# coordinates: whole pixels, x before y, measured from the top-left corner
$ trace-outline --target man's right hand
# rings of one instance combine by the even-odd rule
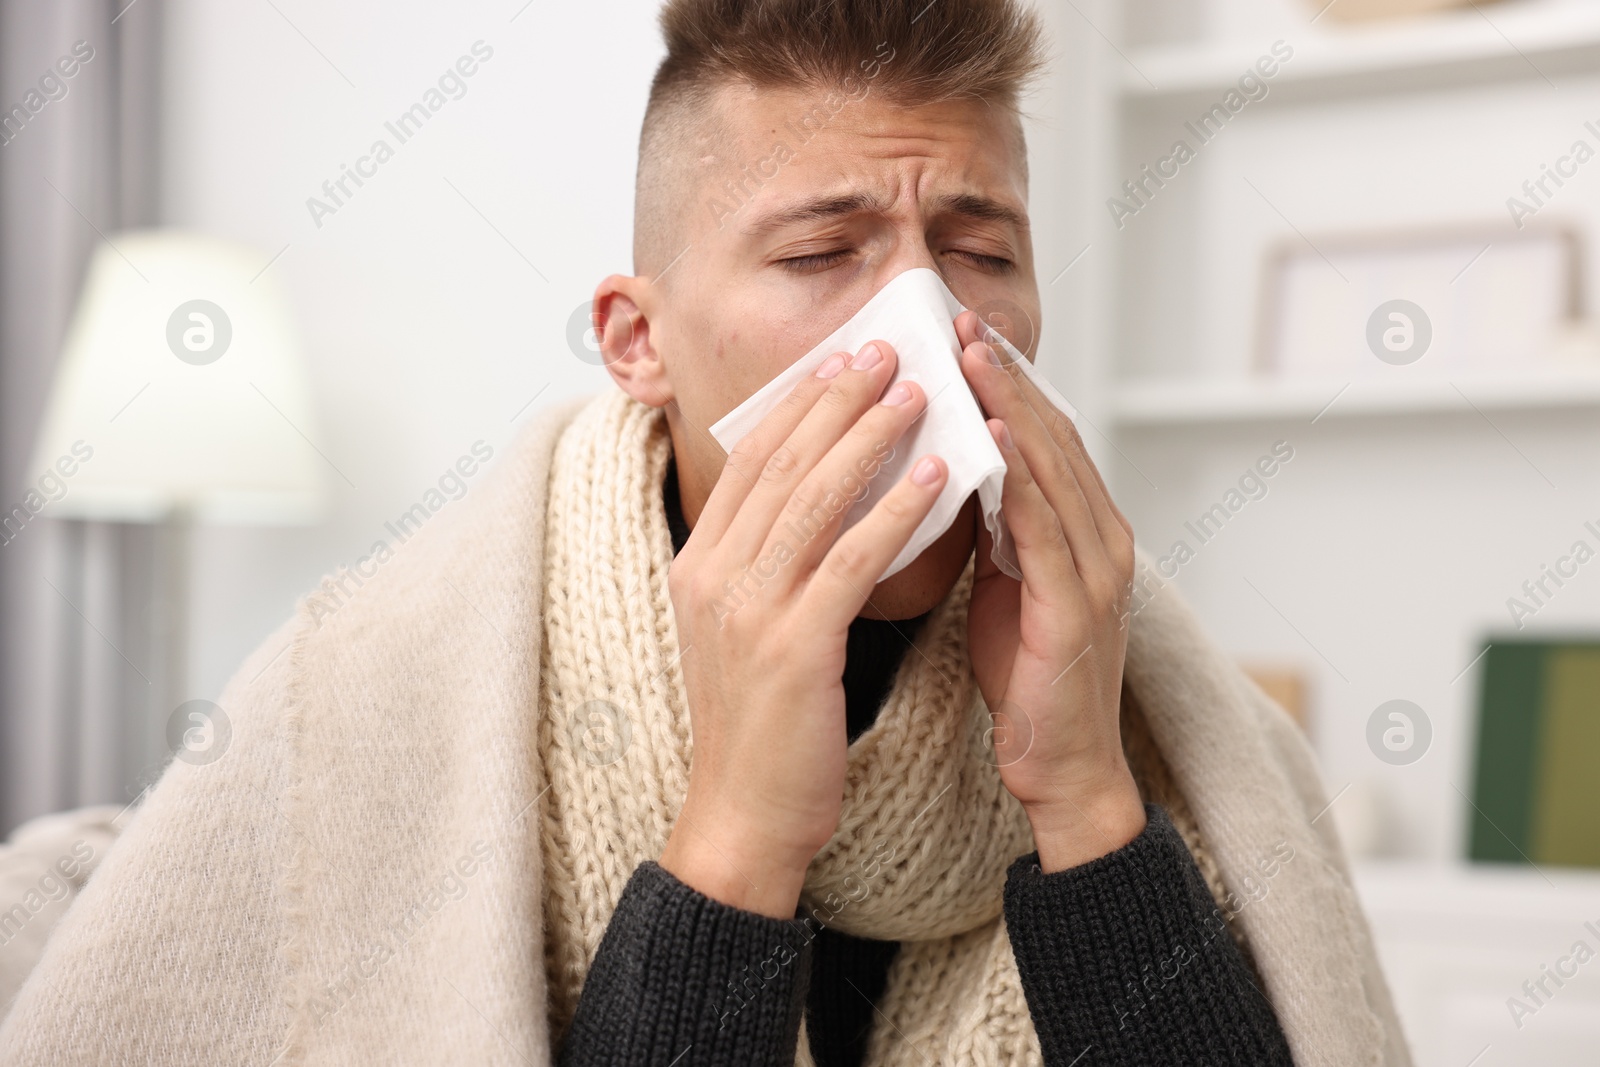
[[[693,754],[685,804],[658,862],[679,880],[716,900],[778,918],[793,918],[808,864],[834,834],[841,814],[848,747],[842,679],[848,629],[880,577],[930,510],[949,475],[939,457],[925,456],[851,530],[838,534],[843,518],[928,401],[920,386],[908,380],[883,393],[897,360],[889,344],[875,340],[850,359],[844,352],[831,357],[733,449],[698,521],[670,567],[669,588],[677,622],[693,739]]]

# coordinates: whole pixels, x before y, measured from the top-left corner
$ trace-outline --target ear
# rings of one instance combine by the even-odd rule
[[[653,407],[663,407],[675,397],[660,353],[652,342],[651,318],[660,312],[659,291],[650,288],[648,277],[613,275],[604,278],[596,288],[592,306],[592,320],[606,368],[618,385],[634,399]]]

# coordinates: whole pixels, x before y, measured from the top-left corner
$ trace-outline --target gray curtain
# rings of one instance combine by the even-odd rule
[[[174,616],[155,591],[162,544],[151,527],[52,519],[49,506],[25,518],[14,511],[43,472],[34,470],[33,445],[67,325],[91,254],[105,233],[156,223],[159,206],[161,0],[0,0],[0,511],[11,518],[0,547],[0,835],[35,815],[91,803],[129,803],[160,763],[162,708],[181,687],[157,662],[164,626]]]

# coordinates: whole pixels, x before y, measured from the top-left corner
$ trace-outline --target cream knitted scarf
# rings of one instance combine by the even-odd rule
[[[539,740],[551,796],[544,825],[553,1023],[564,1031],[615,902],[635,865],[660,854],[685,795],[692,744],[666,573],[674,555],[660,492],[671,448],[661,411],[622,399],[587,410],[564,434],[554,454],[545,569],[546,623],[542,676],[548,708]],[[890,1025],[877,1025],[868,1058],[872,1066],[922,1062],[916,1046],[946,1049],[957,1062],[988,1066],[1040,1061],[1000,914],[1006,867],[1033,846],[1026,817],[983,754],[983,706],[967,662],[964,635],[971,564],[957,586],[934,611],[906,658],[877,719],[851,746],[840,829],[809,870],[802,902],[807,912],[850,934],[908,942],[893,969],[881,1007]]]
[[[660,494],[668,446],[661,415],[612,390],[543,410],[487,476],[358,583],[336,575],[347,595],[332,613],[309,600],[247,660],[218,700],[232,725],[230,747],[212,763],[175,762],[147,796],[57,929],[0,1028],[0,1063],[331,1065],[389,1063],[550,1064],[603,931],[633,866],[660,853],[686,788],[691,745],[666,574],[672,551]],[[874,725],[852,745],[843,823],[810,872],[803,902],[842,931],[903,941],[868,1049],[871,1064],[1037,1064],[1040,1057],[1000,915],[1005,865],[1032,847],[1024,818],[983,758],[981,701],[975,697],[962,642],[970,568],[920,632]],[[1295,726],[1209,640],[1175,588],[1161,588],[1131,620],[1124,692],[1125,741],[1148,797],[1168,805],[1214,890],[1253,897],[1234,922],[1300,1065],[1408,1067],[1409,1059],[1346,871],[1310,750]],[[1249,893],[1258,862],[1285,842],[1296,854],[1261,897]]]

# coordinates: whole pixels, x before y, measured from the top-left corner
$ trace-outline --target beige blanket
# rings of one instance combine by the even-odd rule
[[[15,995],[42,954],[49,937],[116,836],[124,806],[106,804],[43,816],[18,826],[0,848],[0,1019],[5,1015]]]
[[[544,411],[471,492],[406,542],[332,612],[308,602],[243,665],[220,699],[233,728],[227,752],[211,764],[176,762],[143,802],[59,926],[0,1028],[0,1064],[550,1064],[552,1057],[542,900],[546,867],[532,824],[546,789],[537,750],[545,500],[552,445],[586,397]],[[1300,1065],[1410,1065],[1332,825],[1312,756],[1299,730],[1205,635],[1174,587],[1166,587],[1132,618],[1125,680],[1225,882],[1244,902],[1236,920]],[[1287,844],[1295,856],[1266,881],[1257,866]]]

